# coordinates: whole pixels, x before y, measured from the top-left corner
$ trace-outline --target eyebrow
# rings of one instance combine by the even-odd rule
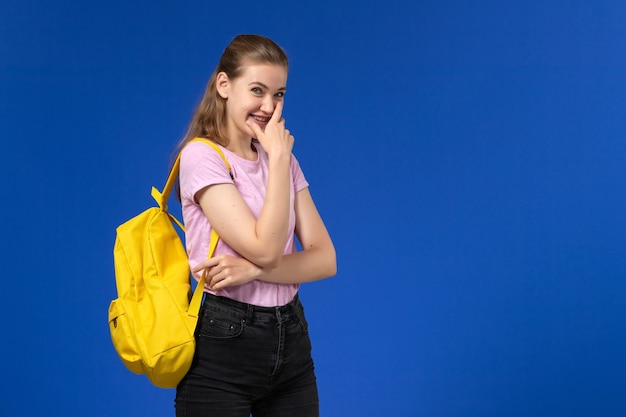
[[[262,83],[257,81],[255,81],[250,83],[249,82],[249,86],[254,85],[258,85],[264,88],[265,89],[269,90],[269,87]],[[282,87],[277,90],[279,91],[283,90],[282,91],[286,90],[286,87]]]

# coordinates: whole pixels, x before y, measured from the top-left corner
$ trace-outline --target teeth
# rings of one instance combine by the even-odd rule
[[[269,118],[261,117],[257,116],[253,116],[254,119],[260,122],[268,122],[269,120]]]

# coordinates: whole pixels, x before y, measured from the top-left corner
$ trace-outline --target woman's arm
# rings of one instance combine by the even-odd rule
[[[257,125],[252,125],[257,136],[267,153],[269,161],[267,187],[264,203],[257,220],[233,184],[215,184],[200,190],[195,196],[207,218],[223,240],[238,253],[255,264],[265,268],[276,267],[280,261],[288,233],[290,186],[290,161],[294,138],[284,126],[284,121],[281,117],[282,100],[277,106],[263,133]]]
[[[209,268],[209,285],[214,291],[230,286],[241,285],[256,279],[274,283],[289,284],[308,282],[330,277],[336,274],[336,253],[333,243],[314,203],[308,188],[304,188],[295,195],[296,229],[296,234],[304,250],[288,255],[284,255],[276,268],[263,268],[246,259],[232,257],[225,255],[220,255],[202,262],[193,270],[197,272]]]
[[[258,279],[269,282],[285,284],[301,283],[314,281],[336,275],[336,253],[333,243],[307,187],[296,194],[295,208],[296,214],[296,228],[295,232],[302,246],[302,251],[283,256],[278,267],[270,270],[265,268]]]

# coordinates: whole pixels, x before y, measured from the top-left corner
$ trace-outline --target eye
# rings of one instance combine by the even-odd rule
[[[258,95],[262,94],[262,89],[259,87],[254,87],[250,90],[255,94],[260,94]]]
[[[284,97],[285,93],[283,92],[279,92],[275,94],[275,97],[281,98]]]

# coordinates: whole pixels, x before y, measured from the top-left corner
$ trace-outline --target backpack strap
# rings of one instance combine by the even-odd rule
[[[162,192],[160,192],[154,187],[152,187],[152,196],[158,204],[160,209],[167,212],[167,202],[178,176],[180,167],[180,159],[181,153],[179,153],[171,169]],[[195,289],[187,311],[188,316],[196,318],[198,315],[204,292],[207,272],[205,270]],[[191,140],[190,142],[202,142],[212,147],[219,155],[226,165],[230,177],[234,180],[231,167],[222,150],[213,142],[207,139],[198,137]],[[216,231],[212,228],[208,254],[208,258],[211,258],[214,254],[217,244],[219,240],[219,236]],[[181,222],[168,212],[169,217],[173,221],[180,227],[183,232],[186,230]]]
[[[204,289],[207,277],[207,271],[205,270],[202,275],[202,276],[197,285],[192,298],[187,312],[189,316],[197,317],[199,312],[200,307],[204,293]],[[195,138],[190,142],[202,142],[212,147],[220,156],[226,165],[230,178],[234,181],[234,177],[232,173],[231,167],[222,150],[213,142],[207,139],[201,138]],[[213,227],[212,229],[208,254],[208,258],[213,257],[219,238],[218,234]]]
[[[205,269],[199,281],[194,292],[187,311],[188,316],[196,318],[198,315],[204,293],[204,289],[206,282],[207,276],[207,272]],[[219,239],[217,232],[213,229],[212,229],[208,255],[210,259],[213,255]]]
[[[161,192],[153,186],[151,194],[159,206],[162,211],[167,211],[167,203],[172,189],[175,183],[178,176],[180,164],[180,154],[179,152],[171,169],[162,192]],[[176,219],[174,219],[175,221],[181,228],[184,232],[184,228],[180,222]],[[169,216],[172,218],[174,216]]]
[[[210,146],[218,153],[225,164],[227,168],[229,175],[233,181],[234,177],[232,173],[231,167],[222,150],[212,141],[208,139],[207,139],[199,137],[193,139],[189,142],[202,142]]]
[[[178,177],[180,165],[180,160],[181,152],[177,156],[171,169],[162,192],[160,192],[153,186],[151,194],[159,206],[160,210],[167,211],[167,202],[176,181]],[[227,168],[230,177],[234,181],[234,177],[232,173],[231,167],[222,150],[213,142],[207,139],[198,137],[191,140],[190,142],[202,142],[212,147],[219,155],[224,162]],[[179,226],[184,231],[184,227],[177,219],[172,216],[170,216]]]

